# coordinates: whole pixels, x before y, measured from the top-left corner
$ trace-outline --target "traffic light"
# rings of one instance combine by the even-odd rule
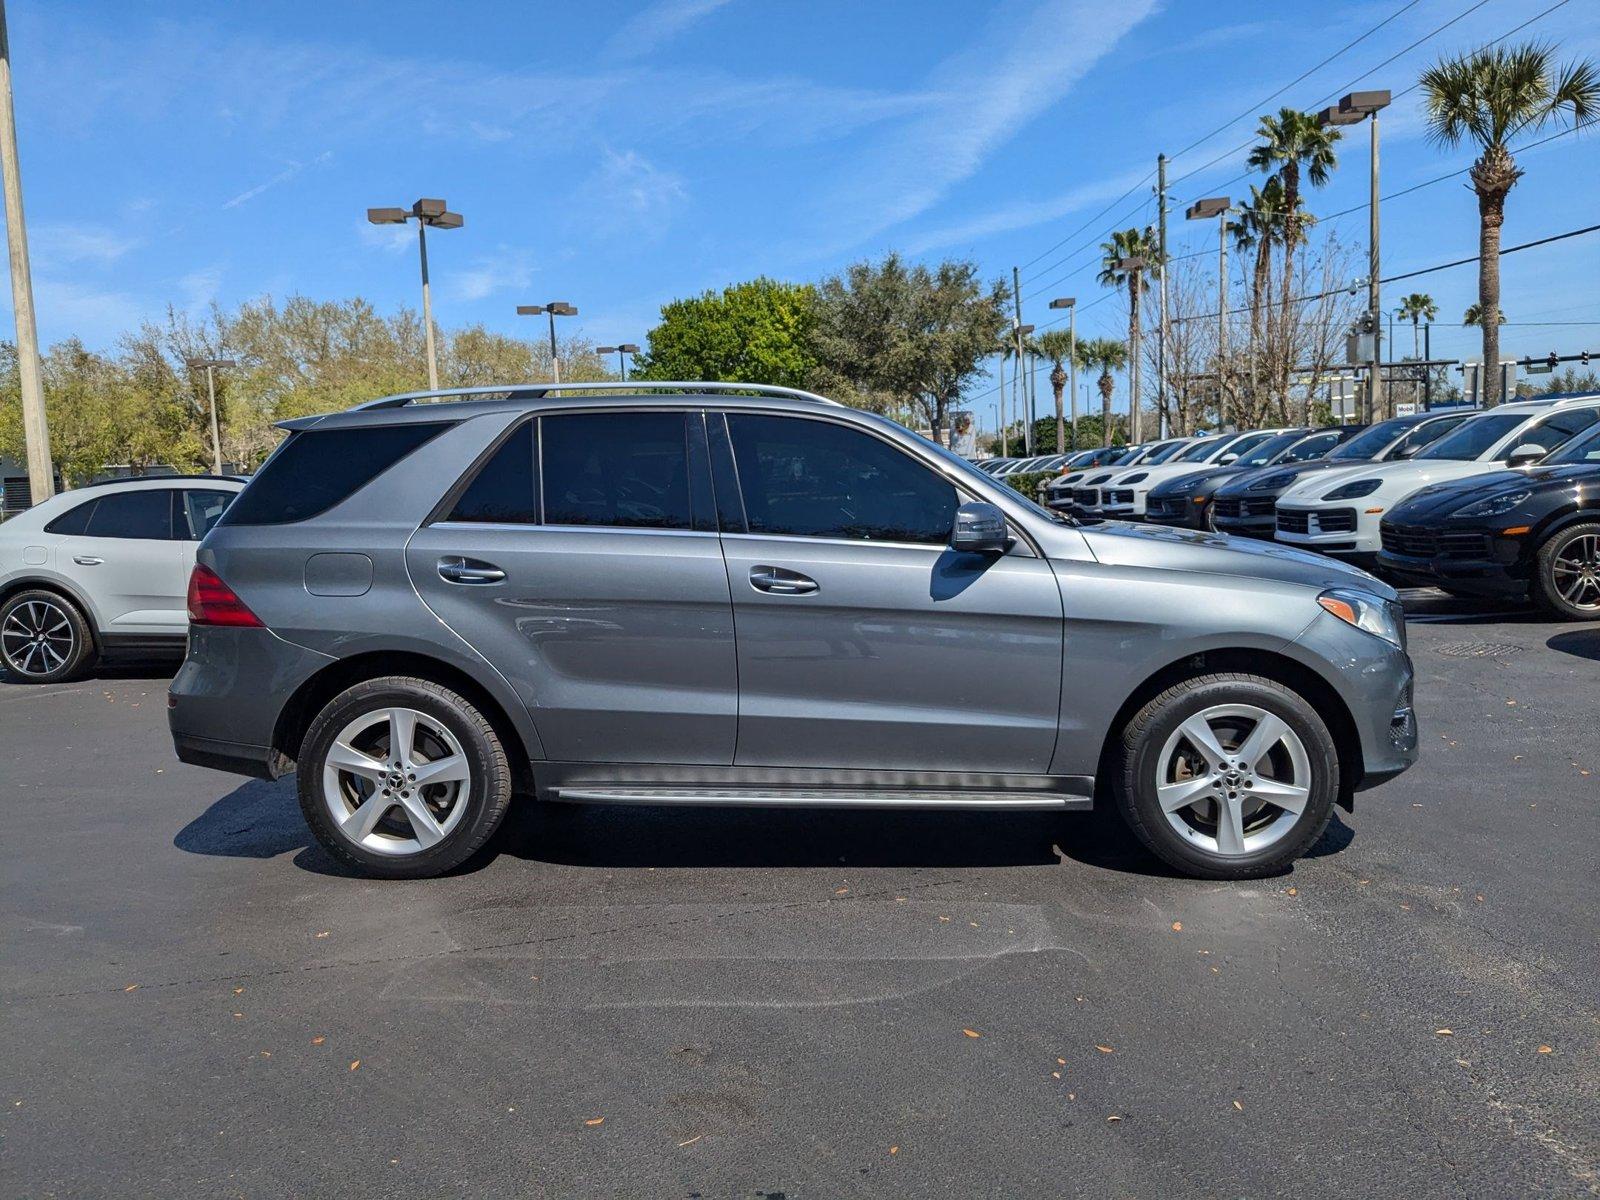
[[[1560,360],[1556,351],[1552,350],[1547,357],[1547,362],[1550,369],[1553,370],[1558,366]]]

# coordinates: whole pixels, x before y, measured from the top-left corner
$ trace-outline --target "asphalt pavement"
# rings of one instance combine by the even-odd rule
[[[1340,814],[1312,855],[1280,878],[1236,885],[1173,878],[1103,817],[524,807],[484,859],[446,880],[390,884],[348,878],[310,842],[291,789],[178,764],[166,738],[163,666],[124,667],[75,685],[0,688],[0,1194],[11,1196],[515,1195],[540,1197],[1289,1196],[1523,1197],[1600,1195],[1600,626],[1560,625],[1416,592],[1409,596],[1424,752],[1418,767]]]

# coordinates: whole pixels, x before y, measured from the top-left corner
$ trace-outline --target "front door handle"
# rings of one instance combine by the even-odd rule
[[[89,555],[74,556],[74,562],[79,565],[84,566],[95,566],[104,564],[104,559],[101,557]]]
[[[804,595],[819,591],[819,584],[809,577],[794,571],[775,566],[759,565],[751,568],[749,574],[750,584],[757,590],[771,594],[784,595]]]
[[[437,565],[438,575],[447,582],[468,585],[482,585],[503,582],[507,573],[493,564],[460,556],[449,556],[439,560]]]

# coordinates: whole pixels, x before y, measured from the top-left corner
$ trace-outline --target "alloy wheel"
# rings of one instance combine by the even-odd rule
[[[1584,611],[1600,611],[1600,534],[1581,534],[1562,545],[1552,560],[1551,568],[1556,591],[1567,604]]]
[[[72,659],[76,646],[76,639],[71,622],[63,608],[48,600],[36,599],[19,604],[9,612],[0,628],[0,648],[7,666],[20,674],[33,677],[46,676],[58,670]]]
[[[1262,851],[1288,834],[1310,801],[1313,780],[1309,754],[1300,738],[1282,718],[1254,704],[1213,705],[1187,718],[1168,738],[1157,761],[1157,799],[1167,821],[1180,836],[1202,850],[1224,857],[1241,857]]]
[[[330,745],[323,764],[322,796],[336,827],[351,842],[373,853],[398,856],[422,853],[437,845],[459,825],[467,810],[472,782],[471,768],[459,739],[437,719],[410,707],[394,707],[372,710],[348,722]]]

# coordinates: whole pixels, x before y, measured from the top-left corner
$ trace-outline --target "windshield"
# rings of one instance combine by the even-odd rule
[[[1374,458],[1408,430],[1415,427],[1418,423],[1402,418],[1384,421],[1370,427],[1342,444],[1326,456],[1331,459],[1342,460],[1369,460]]]
[[[1111,466],[1125,465],[1130,463],[1138,457],[1143,448],[1137,446],[1126,450],[1114,458],[1108,460],[1101,464]]]
[[[1213,436],[1190,443],[1172,458],[1172,462],[1193,462],[1202,460],[1221,445],[1224,440],[1222,436]]]
[[[1185,441],[1173,441],[1163,446],[1146,460],[1149,464],[1157,464],[1165,462],[1179,454],[1189,443]]]
[[[1526,413],[1496,413],[1481,415],[1468,420],[1416,455],[1415,459],[1439,459],[1461,461],[1476,460],[1494,445],[1529,419]]]
[[[1600,463],[1600,425],[1595,425],[1588,431],[1575,437],[1542,461],[1540,466],[1563,465],[1575,465]]]
[[[1268,432],[1258,432],[1237,437],[1228,443],[1224,449],[1225,454],[1233,454],[1242,459],[1246,454],[1274,436]]]
[[[1303,431],[1294,431],[1269,438],[1241,456],[1233,465],[1243,467],[1253,467],[1267,465],[1282,452],[1299,441],[1305,436]]]

